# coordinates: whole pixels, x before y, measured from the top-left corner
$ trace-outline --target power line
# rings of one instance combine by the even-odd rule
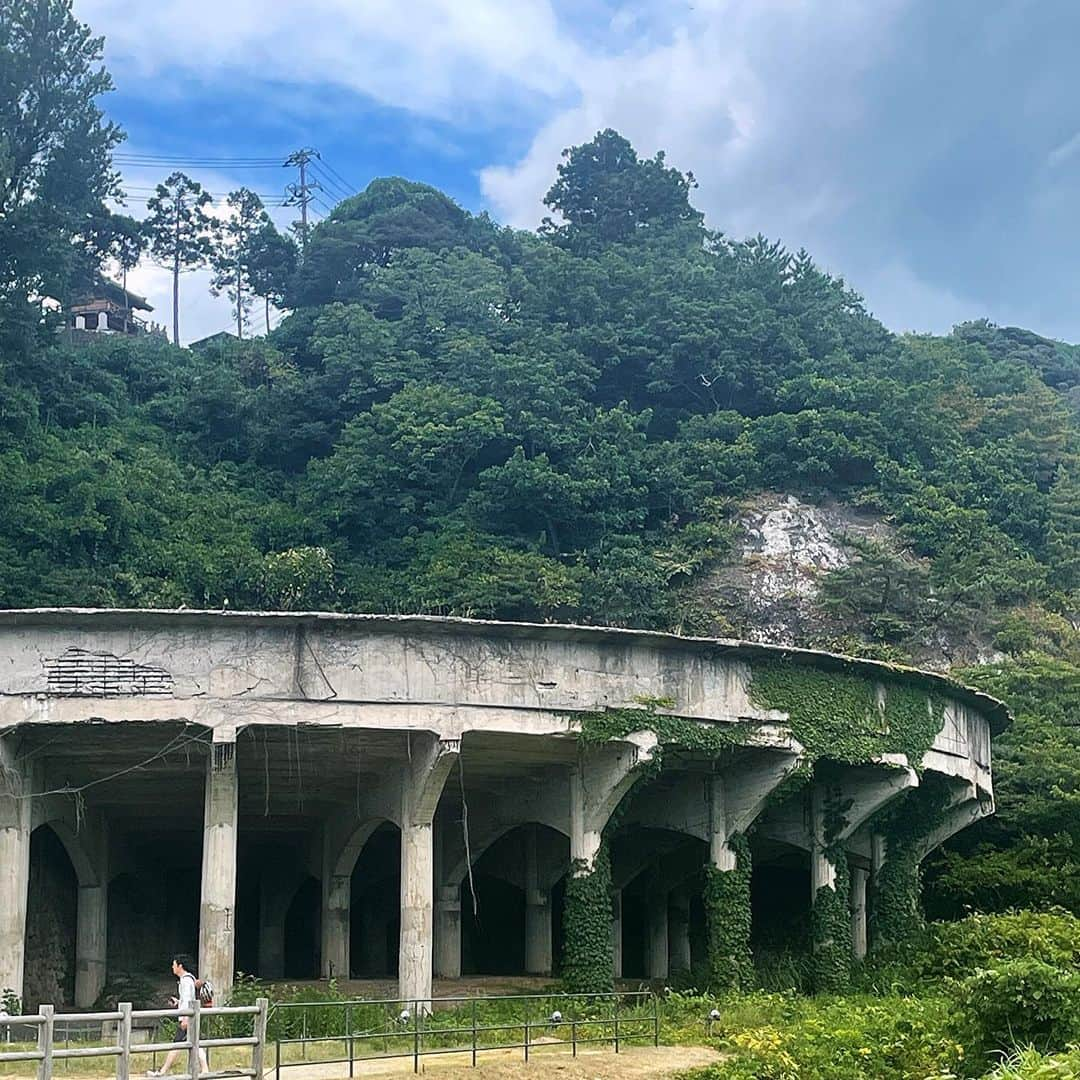
[[[312,163],[317,175],[327,184],[326,190],[337,198],[342,199],[349,197],[356,192],[347,190],[339,183],[331,178],[328,173],[318,168],[318,164]]]
[[[320,163],[352,194],[358,193],[358,188],[347,180],[323,158]]]

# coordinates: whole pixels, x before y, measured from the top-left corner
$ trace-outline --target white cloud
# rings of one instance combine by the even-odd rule
[[[458,116],[464,107],[494,108],[504,104],[507,92],[555,96],[566,88],[579,61],[577,45],[561,31],[556,13],[546,0],[410,0],[312,0],[302,5],[293,0],[167,0],[134,8],[129,0],[77,0],[76,14],[106,37],[110,67],[149,78],[179,71],[205,81],[230,72],[299,84],[334,85],[369,95],[380,103],[445,117]]]

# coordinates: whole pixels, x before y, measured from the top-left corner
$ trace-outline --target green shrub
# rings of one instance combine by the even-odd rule
[[[1013,960],[1032,959],[1060,968],[1080,968],[1080,919],[1060,908],[1046,912],[1023,911],[988,915],[977,914],[956,922],[931,924],[928,928],[924,947],[910,959],[915,975],[922,980],[933,980],[946,977],[965,978],[980,970]]]
[[[959,1039],[967,1049],[972,1064],[984,1063],[989,1055],[1029,1046],[1041,1051],[1061,1051],[1080,1036],[1080,972],[1055,966],[1038,959],[1008,961],[977,973],[960,983],[957,990],[955,1030]]]
[[[952,1035],[949,1004],[941,998],[871,997],[858,996],[801,998],[794,995],[758,993],[723,1001],[720,1006],[721,1018],[712,1029],[726,1060],[688,1075],[695,1080],[866,1080],[907,1080],[958,1075],[963,1065],[964,1049]]]

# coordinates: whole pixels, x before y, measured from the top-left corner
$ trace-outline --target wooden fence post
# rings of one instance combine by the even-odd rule
[[[130,1072],[130,1059],[132,1028],[132,1004],[121,1002],[118,1007],[121,1017],[117,1030],[120,1053],[117,1058],[117,1067],[116,1074],[117,1080],[129,1080]]]
[[[38,1037],[38,1048],[43,1055],[38,1065],[38,1080],[51,1080],[53,1068],[54,1016],[54,1006],[49,1004],[39,1006],[39,1014],[44,1020],[39,1024]]]
[[[189,1067],[188,1072],[193,1080],[197,1080],[199,1073],[199,1052],[201,1003],[197,995],[193,1004],[193,1014],[190,1018],[187,1032],[189,1043]]]
[[[252,1069],[255,1074],[255,1080],[262,1080],[264,1070],[265,1046],[267,1032],[268,1012],[268,998],[261,997],[256,1000],[258,1011],[255,1016],[253,1033],[257,1041],[253,1049],[252,1062]]]

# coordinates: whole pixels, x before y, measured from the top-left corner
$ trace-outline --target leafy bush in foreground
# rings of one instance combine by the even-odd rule
[[[1006,1052],[1018,1047],[1032,1046],[1041,1051],[1061,1051],[1080,1037],[1080,972],[1062,969],[1037,959],[1010,961],[977,973],[959,984],[955,1030],[968,1051],[973,1065],[997,1052]]]

